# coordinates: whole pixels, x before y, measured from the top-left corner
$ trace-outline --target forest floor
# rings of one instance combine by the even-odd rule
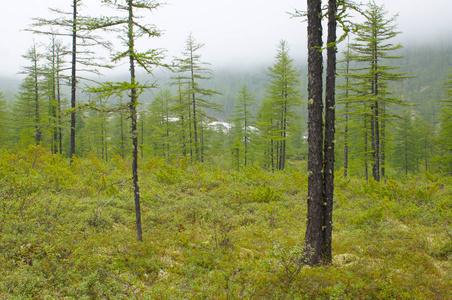
[[[336,178],[333,247],[334,262],[330,266],[310,267],[299,263],[303,254],[306,219],[307,176],[303,168],[271,173],[255,167],[244,168],[238,171],[181,162],[169,164],[158,158],[145,162],[140,169],[140,183],[142,202],[143,242],[136,241],[135,215],[129,163],[117,157],[107,164],[96,158],[76,159],[70,167],[68,161],[41,148],[33,146],[25,150],[15,151],[0,150],[0,299],[452,299],[452,178],[426,173],[421,176],[395,180],[390,178],[384,183],[343,178],[338,171]]]

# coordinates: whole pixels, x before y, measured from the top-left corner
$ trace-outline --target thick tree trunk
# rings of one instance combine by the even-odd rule
[[[332,221],[334,190],[334,160],[335,126],[335,90],[336,68],[336,54],[337,50],[336,43],[336,0],[329,0],[328,11],[327,64],[326,84],[325,119],[324,163],[324,192],[323,215],[323,263],[328,264],[332,262],[332,249],[331,247],[332,241],[333,219]]]
[[[322,146],[323,138],[323,124],[322,113],[323,109],[322,96],[322,83],[323,61],[321,49],[322,45],[322,30],[321,17],[322,13],[320,0],[307,0],[308,14],[308,195],[307,204],[308,208],[307,217],[307,225],[305,238],[306,250],[306,258],[309,264],[314,265],[320,263],[322,259],[322,253],[323,199],[323,150]]]

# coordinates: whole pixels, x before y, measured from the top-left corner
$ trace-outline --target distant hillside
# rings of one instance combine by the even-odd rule
[[[401,82],[391,83],[391,88],[397,96],[403,98],[406,103],[414,105],[413,109],[419,113],[427,121],[433,123],[437,122],[440,106],[437,101],[443,97],[443,84],[446,79],[445,75],[452,72],[452,42],[445,43],[418,45],[407,45],[396,54],[403,57],[393,61],[393,66],[400,66],[400,71],[405,72],[413,78],[408,78]],[[213,78],[205,83],[204,86],[218,91],[222,94],[214,97],[213,101],[222,105],[222,112],[210,112],[221,121],[226,121],[230,116],[233,110],[234,100],[239,89],[246,84],[255,97],[258,106],[265,97],[265,87],[269,80],[267,73],[267,67],[271,65],[272,61],[266,66],[262,65],[246,70],[242,68],[235,69],[232,65],[230,69],[214,69]],[[8,100],[12,100],[20,83],[20,79],[0,77],[0,87]],[[169,87],[168,83],[171,73],[158,71],[155,78],[140,74],[139,81],[152,81],[157,78],[160,87]],[[297,67],[300,71],[301,84],[300,89],[306,103],[307,85],[307,68],[305,62],[298,62]],[[144,93],[140,100],[145,106],[153,100],[154,91]],[[106,76],[103,80],[111,81],[120,80],[128,80],[124,73],[113,76]],[[84,93],[78,97],[79,103],[88,101],[88,95]],[[306,117],[306,104],[300,108],[300,115]],[[339,83],[342,78],[338,78]]]
[[[401,72],[407,72],[412,78],[405,79],[403,82],[393,84],[393,88],[407,103],[415,105],[414,110],[421,114],[424,119],[431,123],[436,123],[440,109],[438,101],[444,97],[444,83],[446,80],[446,74],[452,73],[452,43],[439,43],[436,45],[420,45],[408,46],[399,52],[404,57],[396,62],[401,68]]]
[[[16,93],[20,84],[20,79],[1,76],[0,77],[0,89],[4,94],[5,98],[7,102],[11,102],[15,97],[15,93]]]

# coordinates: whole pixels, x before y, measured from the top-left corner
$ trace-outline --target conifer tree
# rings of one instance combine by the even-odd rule
[[[233,116],[233,120],[240,128],[239,132],[241,133],[237,137],[238,141],[234,140],[235,149],[243,148],[244,154],[244,166],[247,166],[249,148],[249,144],[251,140],[252,132],[253,120],[253,116],[251,112],[251,109],[255,102],[254,96],[248,90],[248,89],[245,83],[242,88],[238,93],[235,100]],[[240,147],[235,143],[239,142]]]
[[[77,85],[79,80],[83,78],[79,74],[80,71],[86,71],[98,74],[97,67],[105,67],[109,68],[110,66],[102,62],[102,59],[94,57],[94,52],[90,48],[94,46],[102,46],[108,48],[110,47],[110,43],[92,34],[93,30],[100,29],[104,27],[107,23],[111,23],[111,19],[105,18],[99,18],[84,16],[79,13],[82,6],[82,0],[70,0],[72,8],[70,12],[58,9],[50,8],[50,10],[59,16],[54,19],[34,18],[30,28],[28,30],[36,34],[56,36],[63,38],[71,38],[71,51],[66,53],[71,55],[70,79],[71,91],[71,114],[70,137],[70,154],[71,162],[76,150],[76,129]]]
[[[350,108],[351,105],[350,100],[351,85],[350,80],[350,64],[352,60],[349,43],[347,45],[347,50],[343,54],[343,59],[339,62],[344,64],[343,68],[339,69],[339,74],[343,75],[345,82],[343,85],[339,85],[338,89],[345,91],[337,101],[344,104],[343,112],[344,123],[343,141],[344,139],[344,177],[348,177],[349,161],[349,146],[350,142],[349,137],[349,130]]]
[[[394,166],[405,174],[418,172],[419,170],[420,159],[422,155],[422,144],[421,137],[422,139],[421,129],[418,125],[422,123],[415,114],[414,111],[405,110],[402,118],[398,120],[395,130],[395,141],[393,147],[393,154],[392,158]]]
[[[336,45],[337,41],[336,34],[337,23],[344,15],[345,9],[348,5],[345,1],[329,0],[327,8],[328,24],[327,53],[325,119],[323,119],[323,103],[322,99],[323,85],[322,75],[323,71],[322,36],[322,0],[307,0],[308,8],[306,13],[308,25],[308,138],[308,209],[305,239],[306,249],[306,259],[309,264],[314,265],[321,263],[328,264],[332,263],[332,248],[331,250],[333,224],[332,219],[334,183],[334,154],[335,132],[335,108]],[[337,7],[338,2],[344,7],[339,14]]]
[[[274,171],[276,167],[277,158],[276,157],[276,141],[278,137],[277,131],[279,127],[276,121],[278,117],[277,110],[273,110],[273,103],[270,99],[266,98],[262,100],[261,106],[258,108],[258,112],[256,120],[257,128],[258,126],[259,135],[257,139],[258,143],[258,147],[262,152],[263,150],[261,162],[264,168],[269,170]]]
[[[276,131],[276,161],[278,170],[283,170],[285,167],[287,148],[287,143],[290,133],[293,129],[291,127],[291,123],[296,116],[294,112],[294,108],[301,104],[301,97],[298,89],[299,81],[299,74],[293,65],[293,60],[289,55],[287,42],[281,41],[278,48],[278,52],[275,58],[276,60],[273,66],[269,67],[268,72],[271,79],[267,87],[267,92],[268,98],[271,102],[272,109],[275,110],[277,115],[275,120],[277,128]]]
[[[124,48],[122,52],[118,52],[113,55],[112,61],[115,62],[125,59],[129,61],[130,80],[126,82],[109,82],[103,83],[100,87],[91,89],[91,91],[99,93],[106,97],[117,94],[129,93],[130,100],[127,104],[131,122],[132,152],[132,175],[134,191],[137,236],[139,241],[143,240],[142,233],[140,200],[140,196],[138,174],[138,138],[139,134],[138,125],[138,114],[137,110],[139,102],[139,96],[144,90],[156,87],[155,83],[151,84],[142,84],[137,81],[136,76],[136,68],[141,66],[147,73],[152,73],[153,67],[160,65],[163,57],[163,50],[151,49],[144,52],[139,52],[136,43],[139,38],[145,36],[150,37],[155,37],[160,36],[160,32],[152,25],[143,24],[138,22],[140,18],[137,12],[152,12],[160,6],[158,2],[147,0],[103,0],[104,3],[115,9],[118,13],[124,15],[111,18],[106,18],[103,24],[95,24],[96,29],[100,27],[109,30],[114,30],[120,33],[120,36],[124,43]]]
[[[57,39],[56,35],[50,35],[50,45],[48,45],[46,53],[44,56],[46,61],[43,71],[45,95],[48,101],[49,113],[49,120],[47,125],[51,133],[51,143],[50,141],[51,148],[54,153],[62,153],[62,93],[61,89],[62,81],[64,77],[62,73],[64,68],[64,57],[67,53],[67,49],[63,46],[61,41]]]
[[[184,58],[180,58],[176,59],[177,70],[176,68],[177,75],[174,79],[179,80],[186,87],[186,91],[189,100],[190,110],[188,117],[190,130],[190,154],[192,160],[204,162],[204,145],[202,135],[204,130],[203,127],[202,119],[207,119],[206,109],[218,110],[220,106],[210,101],[209,98],[219,92],[209,89],[201,87],[201,81],[212,79],[212,72],[208,67],[209,64],[201,61],[201,55],[197,53],[205,44],[197,43],[191,33],[186,42],[186,47],[183,53]]]
[[[152,130],[151,137],[156,149],[155,155],[159,155],[165,158],[168,163],[170,160],[170,138],[171,124],[172,112],[171,108],[173,105],[173,95],[169,89],[161,89],[156,95],[153,101],[149,106],[150,114],[150,123]]]
[[[19,95],[21,96],[23,101],[32,102],[34,107],[33,109],[34,113],[33,119],[32,123],[34,128],[35,143],[38,144],[42,142],[41,106],[41,102],[42,92],[40,88],[43,72],[40,62],[42,55],[38,52],[37,45],[33,44],[24,56],[24,57],[30,61],[30,65],[23,68],[22,74],[28,75],[21,86],[23,92]]]
[[[323,82],[322,78],[323,70],[322,39],[322,15],[321,0],[307,0],[308,33],[308,122],[308,197],[307,201],[308,205],[306,235],[305,233],[306,253],[308,263],[315,265],[322,261],[323,253],[323,189],[323,103],[322,99],[323,89]]]
[[[5,100],[4,99],[4,95],[2,91],[0,89],[0,147],[2,147],[6,145],[10,138],[9,133],[9,122],[7,105]]]
[[[36,143],[36,109],[35,96],[36,98],[35,89],[35,79],[33,75],[29,74],[23,80],[19,87],[18,93],[15,101],[13,104],[13,113],[14,125],[12,135],[14,140],[19,141],[25,146]]]
[[[188,95],[187,88],[183,82],[183,78],[178,75],[171,77],[171,85],[176,86],[177,93],[174,104],[171,109],[174,117],[177,121],[175,131],[179,134],[178,141],[178,148],[182,156],[186,158],[191,148],[190,146],[192,138],[191,126],[191,122],[190,115],[191,117],[190,100]],[[181,71],[176,65],[175,72],[178,73]]]
[[[445,100],[440,101],[442,105],[441,110],[440,120],[441,120],[439,133],[440,137],[440,142],[442,155],[440,156],[440,160],[443,170],[452,175],[452,74],[448,75],[448,80],[445,84]]]
[[[399,81],[406,77],[404,73],[398,73],[394,71],[399,68],[388,63],[388,60],[396,59],[400,56],[392,56],[390,53],[402,47],[400,44],[394,45],[389,40],[395,37],[399,32],[395,31],[397,15],[386,19],[386,12],[382,6],[378,6],[375,2],[371,1],[363,14],[366,18],[364,22],[358,25],[356,41],[350,45],[352,49],[356,54],[355,59],[358,63],[364,64],[360,72],[350,76],[358,82],[356,90],[359,95],[359,99],[365,106],[369,118],[365,120],[369,122],[371,147],[372,165],[372,173],[374,180],[379,181],[380,177],[384,177],[385,169],[385,147],[386,123],[389,116],[388,111],[388,105],[396,103],[401,104],[401,100],[392,96],[388,88],[388,82],[393,81]]]

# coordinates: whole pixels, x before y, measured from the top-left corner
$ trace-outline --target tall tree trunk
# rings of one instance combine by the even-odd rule
[[[283,122],[282,130],[283,134],[282,147],[282,157],[281,162],[282,160],[281,166],[281,170],[284,170],[285,168],[286,156],[286,150],[287,130],[287,104],[288,106],[287,100],[284,103],[284,109],[283,113],[284,115],[282,120]],[[285,98],[287,99],[287,93],[285,93]]]
[[[140,147],[141,155],[141,159],[144,159],[144,112],[141,112],[141,142]]]
[[[329,0],[328,9],[328,26],[327,49],[327,73],[326,77],[325,126],[324,155],[324,188],[323,223],[323,255],[322,259],[324,264],[328,264],[332,262],[332,239],[333,221],[332,216],[333,212],[334,184],[334,160],[335,126],[335,89],[336,67],[336,54],[337,50],[336,43],[336,0]]]
[[[244,108],[244,145],[244,165],[246,168],[247,164],[247,155],[248,151],[247,146],[248,134],[248,130],[247,117],[248,119],[247,112],[247,108],[246,103],[245,101]]]
[[[169,132],[169,116],[168,105],[166,108],[166,143],[167,159],[168,164],[170,161],[170,149]]]
[[[77,80],[76,75],[76,68],[77,34],[77,8],[79,0],[73,0],[73,12],[72,35],[72,45],[71,80],[71,126],[70,149],[70,160],[72,164],[75,153],[75,141],[76,131],[75,133],[76,125],[76,114],[75,110],[76,106],[76,84]]]
[[[350,59],[350,47],[348,42],[347,48],[346,69],[345,78],[346,82],[345,84],[346,88],[345,93],[345,120],[344,141],[344,177],[346,178],[348,177],[348,173],[349,151],[348,137],[349,115],[349,105],[348,101],[349,91],[349,81]]]
[[[375,180],[378,182],[380,181],[380,140],[379,119],[379,114],[378,101],[375,101],[374,112],[374,123],[375,139],[374,160],[374,165],[373,170],[374,174],[373,175]]]
[[[188,114],[189,132],[189,136],[190,154],[190,162],[193,163],[193,132],[192,125],[193,127],[191,113],[191,109],[192,108],[188,107]]]
[[[40,124],[40,115],[39,94],[39,88],[38,73],[38,69],[37,60],[35,60],[34,65],[34,77],[35,107],[35,136],[36,144],[38,144],[42,142],[42,134]]]
[[[386,155],[385,151],[386,133],[386,122],[385,124],[386,116],[386,110],[384,105],[382,103],[381,113],[382,112],[381,117],[380,115],[381,130],[380,143],[381,141],[380,152],[381,161],[380,163],[381,169],[381,173],[380,175],[383,180],[385,177],[385,171]]]
[[[305,239],[306,249],[306,258],[309,264],[314,265],[319,263],[322,259],[322,248],[323,204],[323,150],[322,146],[323,138],[323,123],[322,114],[323,110],[322,95],[322,87],[323,59],[321,50],[322,46],[322,28],[321,17],[322,13],[320,0],[307,0],[308,14],[307,12],[308,22],[308,109],[308,195],[307,204],[308,208],[307,217],[307,223]]]
[[[368,160],[368,139],[367,120],[367,113],[365,113],[364,116],[364,157],[365,175],[366,181],[367,183],[369,179]]]
[[[137,111],[138,99],[136,85],[135,65],[134,63],[135,57],[133,25],[133,0],[128,0],[128,11],[129,15],[128,32],[129,57],[131,82],[132,87],[131,92],[131,100],[129,105],[131,116],[131,127],[133,150],[132,149],[133,154],[132,171],[133,175],[134,197],[135,202],[136,224],[137,236],[139,241],[143,241],[142,234],[140,200],[140,196],[138,180],[138,139],[137,116]]]
[[[196,105],[196,98],[195,87],[194,66],[193,48],[190,48],[191,72],[191,78],[192,98],[193,119],[194,140],[195,154],[195,161],[199,161],[199,157],[198,132],[197,126]]]
[[[59,59],[58,57],[57,64],[57,75],[56,79],[57,93],[58,114],[58,140],[59,150],[59,154],[62,154],[63,150],[62,149],[62,129],[61,110],[61,94],[60,75],[60,68]]]

